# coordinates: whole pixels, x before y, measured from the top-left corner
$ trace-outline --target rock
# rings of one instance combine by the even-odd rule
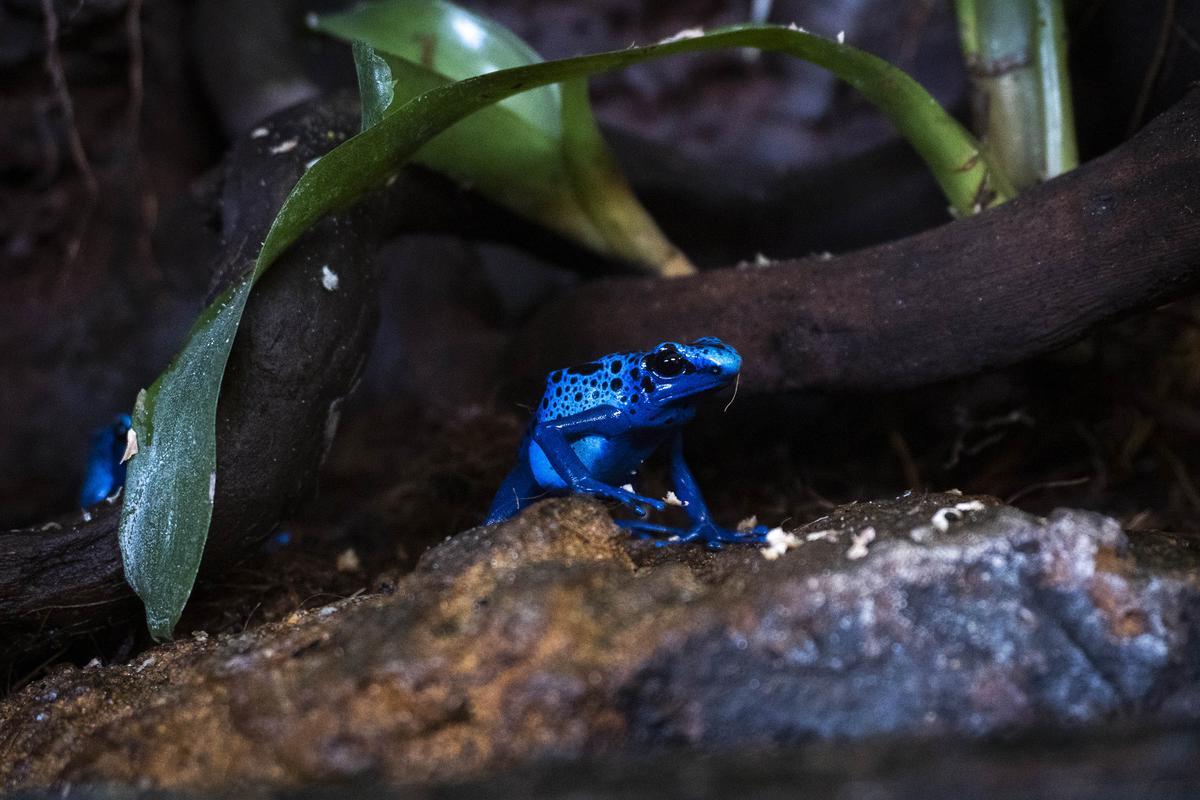
[[[576,498],[543,502],[506,524],[463,532],[426,553],[414,573],[381,582],[384,591],[304,612],[240,635],[177,642],[148,651],[125,665],[60,670],[0,703],[0,787],[11,789],[96,781],[169,788],[216,789],[354,779],[413,782],[474,779],[550,757],[569,760],[645,756],[671,744],[718,752],[787,747],[814,739],[871,739],[881,735],[956,738],[1116,721],[1196,719],[1200,595],[1194,562],[1149,567],[1114,521],[1088,512],[1061,510],[1042,520],[982,498],[945,494],[850,505],[793,532],[802,544],[772,561],[750,546],[713,552],[630,541],[595,502]]]

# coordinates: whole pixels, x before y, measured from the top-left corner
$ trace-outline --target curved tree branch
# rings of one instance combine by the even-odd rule
[[[717,335],[737,345],[745,357],[742,391],[833,390],[884,390],[910,387],[1007,365],[1068,343],[1109,319],[1180,297],[1200,285],[1200,89],[1192,89],[1181,102],[1114,151],[999,208],[910,237],[828,260],[813,259],[779,262],[767,268],[722,269],[671,281],[625,278],[593,282],[572,291],[544,309],[522,331],[511,352],[512,373],[532,383],[550,369],[622,348],[643,348],[660,340]]]

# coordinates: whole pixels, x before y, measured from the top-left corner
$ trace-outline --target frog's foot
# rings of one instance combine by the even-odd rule
[[[645,517],[649,510],[663,511],[667,506],[663,501],[638,494],[622,487],[615,487],[592,478],[585,478],[572,485],[571,490],[575,492],[605,498],[619,502],[641,517]]]
[[[617,524],[629,531],[638,538],[643,539],[654,537],[658,539],[656,546],[661,547],[670,544],[693,542],[703,542],[709,550],[720,550],[724,544],[733,543],[762,544],[769,529],[765,526],[759,525],[744,531],[738,531],[722,528],[710,522],[699,522],[688,528],[677,528],[639,520],[616,520]]]

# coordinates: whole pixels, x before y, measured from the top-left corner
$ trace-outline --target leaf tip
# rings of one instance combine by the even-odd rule
[[[175,625],[178,620],[178,616],[160,616],[154,613],[147,606],[147,615],[146,613],[147,626],[152,637],[155,641],[161,643],[173,640],[173,630]]]

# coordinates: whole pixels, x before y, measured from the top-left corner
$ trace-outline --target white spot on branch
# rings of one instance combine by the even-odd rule
[[[355,549],[351,547],[341,552],[337,557],[336,566],[337,570],[342,573],[355,572],[359,571],[361,567],[360,559]]]
[[[335,291],[339,288],[340,282],[339,276],[331,269],[329,265],[324,265],[322,268],[322,285],[326,290],[331,292]]]

